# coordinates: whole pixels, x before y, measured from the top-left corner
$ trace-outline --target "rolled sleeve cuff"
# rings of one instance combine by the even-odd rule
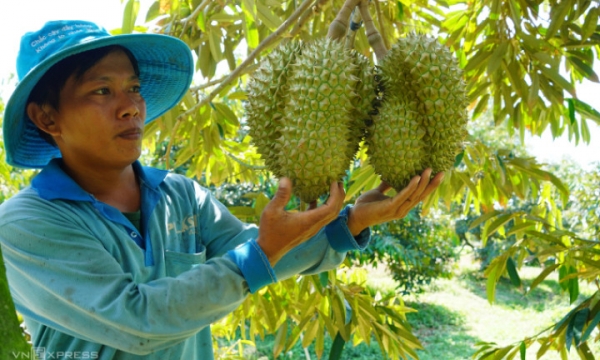
[[[325,230],[330,246],[338,252],[347,252],[353,250],[364,250],[368,245],[370,241],[370,228],[365,229],[355,237],[353,237],[347,225],[349,211],[351,207],[349,204],[340,213],[337,219],[327,225]]]
[[[250,292],[253,293],[267,285],[277,282],[277,279],[273,269],[270,264],[267,257],[257,243],[255,239],[251,239],[251,240],[233,249],[228,251],[228,254],[239,268],[249,287]]]

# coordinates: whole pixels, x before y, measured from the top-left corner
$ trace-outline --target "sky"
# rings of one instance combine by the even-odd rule
[[[0,96],[6,102],[13,86],[7,86],[4,79],[12,73],[16,73],[15,63],[21,35],[28,31],[39,29],[48,20],[68,19],[93,21],[103,26],[109,30],[120,27],[125,3],[120,0],[19,0],[11,2],[10,10],[6,9],[0,13],[0,39],[4,49],[0,53]],[[535,137],[526,139],[526,144],[530,153],[535,156],[541,162],[558,162],[564,157],[570,157],[585,166],[593,162],[600,162],[600,126],[588,121],[592,138],[591,145],[587,146],[581,143],[577,146],[569,142],[566,136],[553,140],[548,132],[541,138]],[[588,82],[577,86],[578,98],[600,111],[600,84]],[[152,0],[141,0],[142,10],[154,1]],[[600,75],[600,65],[597,60],[595,68],[596,73]]]

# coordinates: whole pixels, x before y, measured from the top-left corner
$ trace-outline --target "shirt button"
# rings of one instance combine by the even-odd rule
[[[130,234],[132,238],[136,238],[137,236],[138,235],[134,232],[130,232],[132,233]]]

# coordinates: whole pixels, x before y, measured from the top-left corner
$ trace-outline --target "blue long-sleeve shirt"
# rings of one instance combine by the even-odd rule
[[[368,229],[354,239],[346,225],[348,209],[311,239],[289,252],[272,268],[255,240],[258,233],[256,226],[243,223],[236,218],[204,188],[189,178],[133,163],[139,180],[142,194],[140,231],[117,209],[99,201],[79,187],[60,167],[60,160],[54,160],[33,179],[31,185],[0,206],[0,238],[10,289],[17,309],[23,316],[39,355],[45,351],[47,358],[58,358],[56,354],[102,359],[167,359],[204,360],[213,358],[210,325],[235,309],[247,295],[271,283],[299,274],[316,273],[339,266],[348,250],[365,248],[370,238]]]

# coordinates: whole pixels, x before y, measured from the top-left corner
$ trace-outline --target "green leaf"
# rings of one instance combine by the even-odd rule
[[[494,303],[495,295],[495,291],[497,280],[497,276],[496,274],[498,270],[498,266],[494,265],[490,272],[488,274],[486,286],[487,298],[489,303],[492,304]]]
[[[122,25],[122,34],[129,34],[133,31],[137,17],[138,12],[139,8],[139,0],[128,0],[125,7],[123,16]]]
[[[366,164],[357,169],[355,169],[350,178],[351,184],[346,193],[345,201],[349,201],[355,196],[359,193],[374,179],[379,179],[379,175],[376,174],[373,168],[370,164]]]
[[[548,275],[557,269],[560,265],[561,264],[554,264],[545,268],[533,281],[529,287],[528,292],[530,292],[534,289],[544,280],[545,280]]]
[[[593,7],[595,8],[590,9],[587,14],[584,23],[582,27],[582,40],[586,40],[592,36],[596,30],[598,24],[599,16],[600,11],[598,7]]]
[[[496,210],[494,210],[481,216],[476,219],[470,224],[469,229],[470,230],[476,227],[480,224],[499,214],[501,214],[501,212]]]
[[[590,322],[587,327],[586,330],[581,337],[580,341],[583,343],[587,341],[589,337],[596,327],[600,322],[600,311],[598,311],[594,317]]]
[[[455,168],[459,166],[461,163],[464,157],[465,153],[464,149],[463,151],[462,151],[456,155],[454,165],[453,167]]]
[[[576,277],[568,280],[568,289],[570,297],[570,302],[571,304],[575,303],[575,302],[579,296],[580,293],[579,288],[579,279]],[[576,273],[576,269],[573,268],[573,269]]]
[[[486,236],[489,236],[496,232],[498,229],[512,219],[521,215],[520,211],[514,213],[506,214],[502,215],[497,218],[486,228],[485,232]]]
[[[273,354],[276,359],[281,353],[285,347],[287,337],[288,325],[287,321],[285,321],[279,327],[276,334],[274,341]]]
[[[340,334],[339,332],[338,332],[333,342],[329,355],[329,360],[337,360],[341,359],[341,357],[343,350],[344,346],[346,342]]]
[[[507,260],[506,267],[511,281],[513,285],[517,288],[521,286],[521,280],[517,271],[515,262],[514,261],[511,256]]]
[[[568,62],[588,79],[593,82],[599,83],[598,82],[600,81],[598,76],[595,72],[592,67],[587,64],[580,59],[576,57],[567,57]]]
[[[467,64],[464,69],[464,72],[467,73],[478,68],[484,64],[487,64],[488,59],[493,55],[490,51],[484,50],[483,49],[478,51],[478,53],[471,58],[469,60]]]
[[[526,360],[526,345],[524,341],[522,341],[520,345],[520,359],[522,360]]]
[[[326,287],[329,283],[329,273],[328,271],[324,271],[318,274],[318,275],[320,283],[322,287]]]
[[[575,315],[573,319],[573,337],[575,341],[575,346],[579,346],[581,341],[581,337],[583,332],[583,328],[585,325],[590,312],[589,308],[584,308]]]
[[[567,1],[563,1],[557,6],[552,7],[551,12],[551,21],[549,26],[546,32],[546,39],[551,39],[561,27],[565,20],[566,15],[569,11],[571,4]]]
[[[454,174],[457,177],[463,182],[476,197],[479,197],[479,193],[477,188],[475,184],[474,184],[466,173],[458,171],[455,171]]]
[[[583,117],[594,121],[598,124],[600,124],[600,113],[591,106],[584,102],[580,100],[576,99],[572,99],[574,105],[578,113]]]
[[[160,12],[160,1],[154,1],[147,11],[145,21],[147,23],[153,20],[157,17],[161,15]]]
[[[312,343],[316,336],[319,329],[319,321],[315,319],[311,322],[308,325],[303,337],[302,342],[302,347],[306,348]]]
[[[575,89],[573,85],[563,77],[559,73],[557,68],[550,69],[543,66],[538,67],[546,77],[557,85],[564,90],[570,93],[573,97],[577,97]]]
[[[487,70],[488,74],[492,74],[499,69],[504,57],[507,55],[507,49],[510,43],[506,42],[502,42],[494,51],[491,56],[487,65]]]
[[[578,354],[579,354],[581,359],[584,360],[595,360],[594,354],[591,351],[587,343],[582,343],[577,349]]]
[[[535,224],[531,222],[526,222],[528,221],[521,223],[514,226],[508,231],[506,232],[506,236],[510,236],[511,235],[530,228],[534,226],[535,226]]]
[[[576,123],[575,112],[575,107],[572,100],[574,99],[567,99],[568,105],[568,112],[571,125],[575,124]]]
[[[265,5],[260,2],[260,0],[255,3],[256,5],[258,18],[262,21],[262,23],[270,29],[275,30],[282,24],[282,20],[278,17],[274,15],[270,9]]]
[[[236,127],[239,127],[240,125],[239,121],[235,113],[228,106],[223,103],[217,102],[213,102],[212,104],[214,105],[216,110],[226,119],[228,123]]]
[[[223,59],[223,55],[221,47],[221,28],[215,26],[211,26],[208,33],[209,35],[209,40],[210,52],[213,58],[216,63],[220,62]]]

